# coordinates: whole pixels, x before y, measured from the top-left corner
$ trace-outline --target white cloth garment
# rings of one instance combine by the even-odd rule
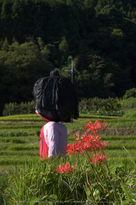
[[[44,135],[45,141],[49,149],[48,150],[48,157],[54,157],[55,155],[56,154],[60,156],[62,156],[66,154],[67,142],[67,130],[66,126],[60,123],[52,121],[49,122],[44,125]]]

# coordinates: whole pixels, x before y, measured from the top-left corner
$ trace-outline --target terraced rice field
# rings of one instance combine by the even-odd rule
[[[6,167],[6,168],[12,165],[21,164],[31,160],[31,161],[40,160],[39,153],[39,133],[41,128],[45,122],[41,119],[35,114],[31,115],[18,115],[14,116],[0,117],[0,166],[1,170]],[[109,157],[111,165],[118,161],[122,161],[127,160],[132,166],[136,164],[136,120],[134,119],[130,120],[126,120],[119,117],[94,116],[85,115],[81,115],[78,120],[73,120],[73,123],[65,123],[68,131],[68,143],[74,142],[74,134],[79,131],[82,133],[84,130],[83,126],[90,121],[94,122],[97,120],[102,122],[105,120],[108,124],[107,129],[98,133],[102,140],[108,141],[108,145],[105,152]]]

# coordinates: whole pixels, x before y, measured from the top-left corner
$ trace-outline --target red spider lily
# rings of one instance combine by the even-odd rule
[[[67,145],[67,152],[70,156],[71,157],[72,152],[73,154],[74,156],[76,152],[75,150],[77,149],[75,149],[76,143],[70,144],[72,143],[68,144]]]
[[[93,151],[100,151],[101,149],[105,149],[107,142],[103,141],[101,141],[101,138],[95,133],[99,130],[97,129],[104,129],[106,125],[105,121],[102,125],[100,122],[96,121],[94,124],[91,122],[88,123],[87,128],[87,132],[81,136],[80,135],[78,132],[75,136],[77,143],[75,143],[71,144],[71,143],[67,145],[67,152],[70,156],[70,158],[72,153],[73,155],[73,157],[76,153],[80,154],[85,152],[86,151],[92,152]],[[95,131],[94,132],[94,134],[87,133],[91,130]]]
[[[106,156],[106,155],[102,153],[97,153],[99,154],[94,154],[93,156],[94,160],[92,160],[92,163],[95,163],[95,166],[97,161],[100,165],[102,161],[103,162],[107,161]]]
[[[56,169],[56,172],[61,173],[70,173],[74,171],[76,167],[76,165],[71,167],[70,167],[69,163],[65,163],[67,164],[58,165],[60,166]],[[67,176],[67,175],[66,174],[66,176]]]
[[[101,148],[104,149],[105,149],[108,143],[104,141],[101,141],[100,144]]]
[[[93,131],[94,134],[97,133],[98,130],[106,129],[105,128],[107,125],[108,124],[104,121],[102,125],[99,121],[95,121],[94,125],[92,122],[90,122],[87,124],[85,126],[87,130],[87,133],[91,131]]]
[[[86,148],[88,151],[90,148],[90,151],[95,150],[99,148],[100,150],[100,142],[99,142],[101,138],[97,137],[99,136],[97,135],[88,134],[88,136],[85,132],[85,135],[82,136],[82,144],[83,142],[85,146],[83,147]]]
[[[70,158],[72,153],[74,157],[75,153],[79,153],[80,154],[84,152],[85,151],[84,147],[84,143],[83,143],[79,141],[76,143],[71,144],[71,143],[67,145],[67,152],[70,156]]]
[[[80,139],[80,132],[77,132],[75,135],[75,139],[73,139],[79,141]]]
[[[85,152],[86,151],[92,152],[92,151],[96,150],[100,151],[102,147],[104,149],[106,145],[106,143],[104,142],[99,141],[100,139],[98,138],[97,140],[94,135],[94,138],[86,140],[79,141],[76,143],[71,144],[71,143],[67,145],[67,153],[71,156],[72,153],[73,155],[74,156],[77,152],[80,156],[80,154]]]

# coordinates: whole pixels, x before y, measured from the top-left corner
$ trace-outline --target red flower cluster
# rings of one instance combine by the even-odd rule
[[[99,121],[95,121],[94,125],[92,122],[87,123],[89,124],[84,126],[86,127],[87,130],[87,133],[91,131],[95,132],[94,133],[94,134],[97,133],[98,130],[101,130],[106,128],[107,124],[104,120],[103,124],[102,125]]]
[[[96,121],[94,124],[91,122],[88,123],[88,125],[86,125],[87,131],[88,132],[81,136],[80,136],[78,132],[75,136],[75,140],[77,140],[77,143],[75,143],[71,144],[71,143],[67,145],[67,152],[71,157],[71,154],[75,155],[75,153],[76,153],[80,154],[86,152],[84,151],[88,151],[91,152],[95,150],[100,151],[101,149],[105,149],[107,142],[103,141],[102,142],[96,133],[99,129],[104,129],[106,125],[105,123],[101,124],[100,122]],[[88,133],[92,130],[94,133],[94,135]]]
[[[94,154],[93,156],[94,160],[92,160],[92,163],[95,163],[95,166],[97,161],[100,165],[101,163],[102,162],[107,161],[106,156],[106,155],[102,153],[97,153],[99,154]]]
[[[74,171],[76,167],[77,166],[74,166],[70,167],[69,163],[65,163],[67,164],[58,165],[60,166],[56,169],[56,172],[61,173],[70,173]]]
[[[86,125],[85,126],[87,130],[85,134],[80,136],[80,132],[75,135],[75,140],[77,140],[77,143],[69,144],[67,146],[67,153],[71,156],[73,153],[73,157],[76,153],[80,154],[85,152],[86,151],[92,152],[93,151],[100,151],[101,149],[105,149],[107,142],[103,141],[101,141],[101,137],[100,139],[97,134],[96,134],[98,130],[101,130],[105,128],[107,124],[105,122],[102,124],[98,121],[97,120],[94,124],[91,122],[90,122]],[[106,156],[106,155],[102,153],[98,153],[93,155],[93,159],[90,158],[88,154],[88,156],[91,163],[95,163],[97,162],[101,165],[103,164],[101,163],[107,161]],[[56,172],[61,173],[70,173],[74,171],[76,167],[77,166],[74,166],[70,167],[69,163],[65,163],[67,164],[58,165],[60,166],[56,169]],[[93,130],[93,134],[88,133]],[[92,181],[88,182],[91,183],[91,182]],[[67,176],[66,174],[65,176]]]

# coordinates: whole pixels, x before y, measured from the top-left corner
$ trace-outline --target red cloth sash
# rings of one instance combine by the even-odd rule
[[[44,125],[41,129],[40,138],[40,157],[42,161],[46,159],[47,158],[48,160],[48,147],[45,140],[44,135]]]

